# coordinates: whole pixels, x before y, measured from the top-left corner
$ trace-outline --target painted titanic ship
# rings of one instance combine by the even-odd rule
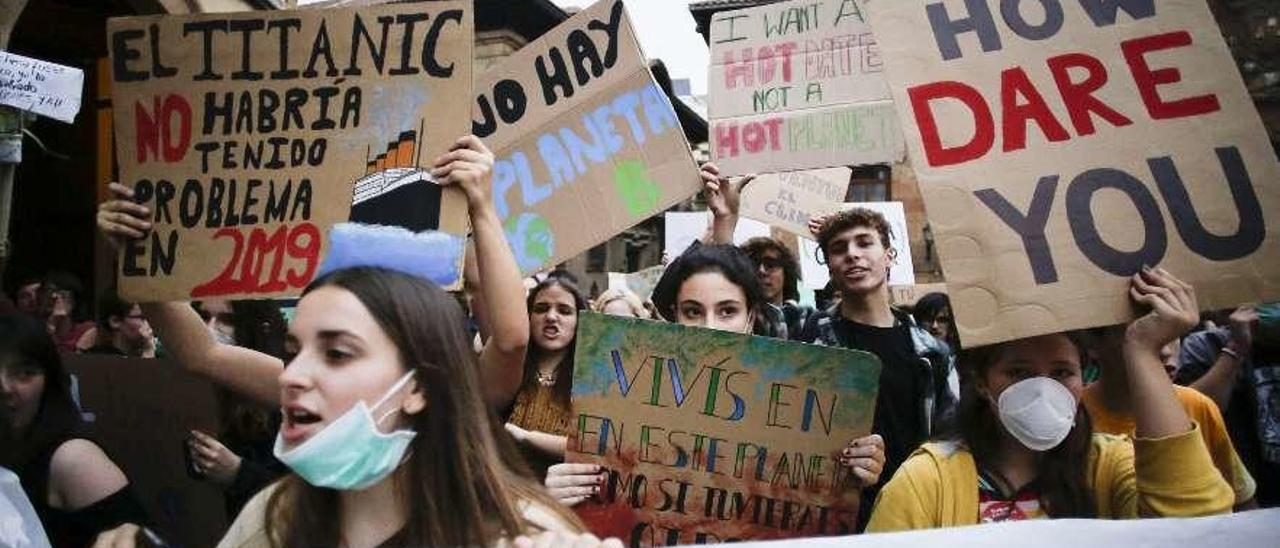
[[[418,140],[419,132],[407,131],[401,133],[397,141],[388,144],[386,150],[367,160],[366,174],[354,183],[350,221],[365,224],[399,226],[415,232],[438,229],[441,203],[441,188],[426,170],[419,168],[416,154],[420,153]]]

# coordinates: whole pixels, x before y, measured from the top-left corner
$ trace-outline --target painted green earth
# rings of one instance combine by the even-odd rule
[[[647,217],[660,207],[661,187],[652,181],[646,165],[640,160],[626,160],[618,163],[614,170],[614,186],[628,213],[634,217]]]
[[[531,272],[543,267],[552,259],[555,251],[554,235],[547,220],[533,213],[524,213],[506,220],[505,231],[518,265],[522,272]]]

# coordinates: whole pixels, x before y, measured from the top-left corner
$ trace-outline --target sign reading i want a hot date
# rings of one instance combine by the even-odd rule
[[[775,172],[850,165],[900,161],[905,149],[885,79],[877,42],[858,0],[793,0],[715,14],[710,23],[709,113],[713,157],[724,172],[734,174]]]

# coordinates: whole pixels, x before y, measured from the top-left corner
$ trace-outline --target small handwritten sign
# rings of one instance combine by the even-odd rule
[[[0,103],[53,118],[71,124],[80,108],[84,76],[82,70],[0,51]]]

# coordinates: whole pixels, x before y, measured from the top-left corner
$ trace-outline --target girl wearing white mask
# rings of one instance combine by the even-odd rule
[[[1082,394],[1081,363],[1084,351],[1073,337],[1060,333],[965,350],[959,363],[966,376],[953,440],[925,444],[902,465],[880,494],[868,525],[868,532],[960,526],[986,522],[1042,518],[1117,518],[1190,516],[1228,512],[1234,499],[1230,488],[1213,465],[1195,424],[1187,418],[1160,363],[1160,348],[1197,324],[1198,309],[1193,288],[1158,268],[1133,276],[1130,293],[1136,304],[1151,310],[1128,326],[1124,346],[1137,426],[1135,440],[1093,432],[1086,412],[1079,402]]]

